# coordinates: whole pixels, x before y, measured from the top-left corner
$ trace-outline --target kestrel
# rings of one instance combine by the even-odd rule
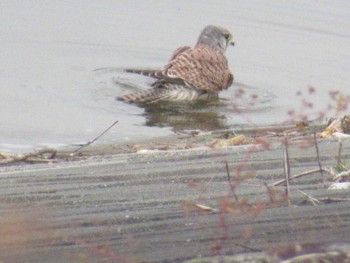
[[[233,83],[233,76],[228,67],[228,63],[225,54],[226,48],[230,45],[234,45],[234,41],[231,33],[227,30],[217,26],[209,25],[204,28],[201,33],[196,44],[193,48],[186,46],[180,47],[174,52],[167,65],[162,70],[150,70],[128,69],[124,71],[144,75],[157,79],[152,85],[152,89],[146,91],[129,94],[120,97],[117,99],[133,103],[150,103],[161,100],[188,100],[207,99],[211,97],[217,97],[219,92],[228,88]]]

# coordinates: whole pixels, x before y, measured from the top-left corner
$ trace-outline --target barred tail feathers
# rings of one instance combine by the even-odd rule
[[[164,73],[160,70],[148,69],[124,69],[125,72],[130,73],[142,75],[150,77],[159,79],[162,78],[163,74]]]
[[[151,103],[156,102],[160,100],[183,101],[192,101],[200,98],[207,99],[211,95],[206,92],[190,89],[181,85],[171,85],[171,87],[163,88],[154,88],[148,91],[139,92],[130,94],[124,95],[117,99],[131,103]]]
[[[164,93],[165,92],[161,89],[151,89],[153,90],[144,91],[135,93],[127,94],[117,98],[119,100],[120,100],[131,103],[148,103],[155,102],[161,99],[162,97],[162,93]]]

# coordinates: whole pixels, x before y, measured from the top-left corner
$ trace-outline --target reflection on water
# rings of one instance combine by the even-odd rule
[[[228,127],[225,116],[215,111],[213,107],[221,105],[217,99],[213,101],[183,102],[160,102],[144,105],[146,122],[146,126],[168,127],[172,127],[175,131],[180,130],[193,130],[197,129],[206,130],[224,129]]]

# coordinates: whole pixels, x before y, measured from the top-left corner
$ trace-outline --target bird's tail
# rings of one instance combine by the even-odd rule
[[[128,94],[122,96],[117,98],[119,100],[131,103],[150,103],[155,102],[162,99],[162,96],[163,98],[165,94],[164,90],[160,89],[151,89],[151,90],[139,92]]]
[[[160,78],[163,76],[163,72],[161,70],[147,69],[124,69],[125,72],[136,74],[142,75],[150,77],[159,79]]]
[[[160,100],[179,101],[192,101],[198,99],[207,99],[211,95],[203,91],[199,91],[194,89],[190,89],[184,86],[180,85],[171,84],[161,87],[153,88],[153,89],[146,91],[129,94],[119,97],[116,99],[132,103],[152,103],[156,102]]]

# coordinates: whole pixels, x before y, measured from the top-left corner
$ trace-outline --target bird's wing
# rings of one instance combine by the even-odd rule
[[[218,92],[223,89],[227,89],[232,84],[233,76],[229,70],[227,61],[223,53],[204,46],[197,46],[192,49],[188,48],[177,54],[169,63],[163,70],[162,79],[166,80],[170,82],[175,81],[183,81],[186,85],[199,90],[204,90],[212,92]]]
[[[178,48],[173,52],[172,56],[169,61],[170,63],[173,60],[182,53],[186,51],[186,50],[190,50],[192,48],[188,46],[183,46]]]
[[[124,69],[125,72],[143,75],[146,76],[158,79],[163,79],[167,77],[168,76],[163,75],[164,73],[164,71],[163,70],[153,69]],[[183,46],[181,47],[180,47],[174,51],[169,61],[169,62],[176,58],[178,55],[187,50],[191,48],[188,46]]]

